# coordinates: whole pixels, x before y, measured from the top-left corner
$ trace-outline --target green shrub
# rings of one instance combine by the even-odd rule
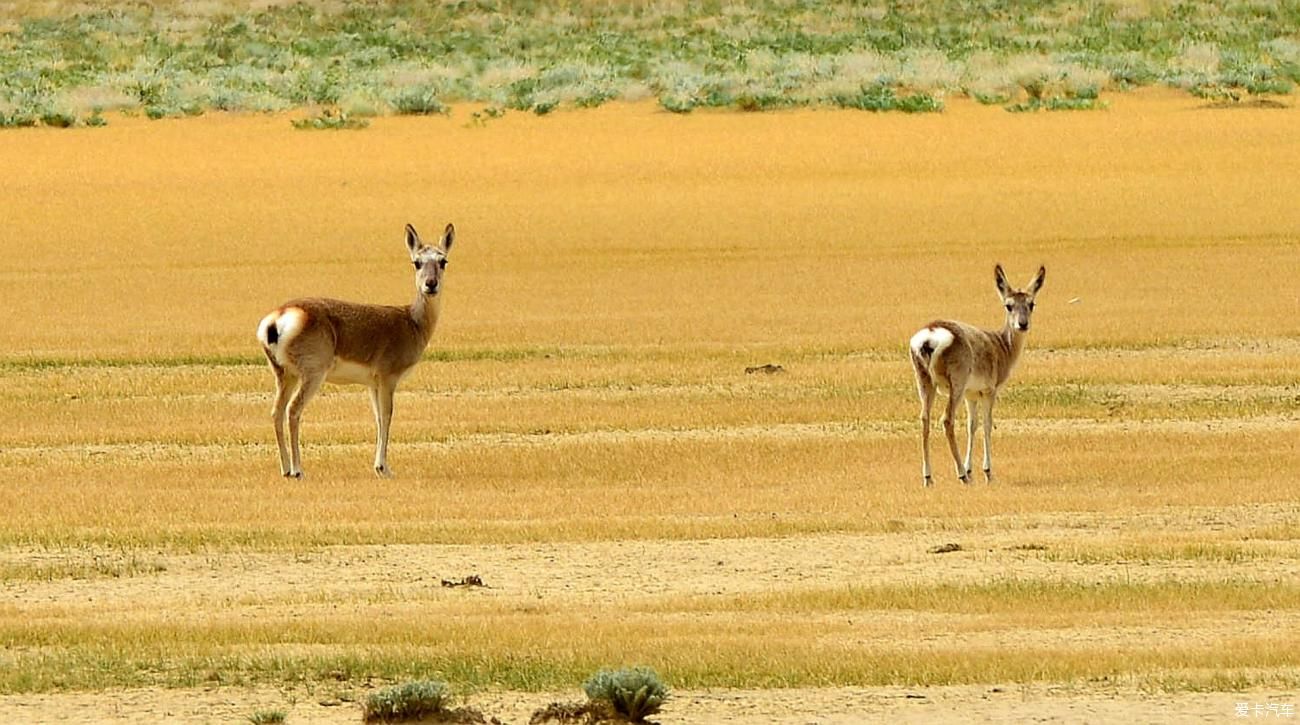
[[[1289,79],[1278,77],[1254,80],[1249,81],[1245,86],[1246,90],[1251,94],[1256,95],[1263,95],[1267,94],[1284,95],[1289,94],[1293,88],[1293,84]]]
[[[76,124],[76,117],[73,113],[58,111],[48,111],[43,113],[40,120],[43,125],[58,128],[69,128]]]
[[[857,94],[837,94],[830,99],[840,107],[874,112],[897,111],[908,113],[938,112],[943,110],[943,102],[934,97],[923,93],[916,93],[906,96],[899,96],[892,87],[881,84],[863,86]]]
[[[12,128],[23,127],[32,127],[38,124],[39,119],[34,113],[22,110],[13,110],[8,113],[0,111],[0,127],[8,127]]]
[[[597,107],[617,97],[617,92],[611,88],[597,88],[575,98],[573,103],[580,108],[592,108]]]
[[[659,103],[661,107],[670,112],[680,114],[690,113],[695,108],[695,104],[694,100],[686,96],[674,94],[662,95],[659,98]]]
[[[389,722],[395,721],[414,720],[446,713],[449,696],[448,689],[445,683],[435,680],[411,682],[383,689],[371,694],[364,703],[363,718],[366,722],[382,721]]]
[[[658,713],[670,693],[653,669],[638,667],[616,670],[601,670],[586,681],[582,687],[590,700],[607,703],[619,715],[634,723],[644,722],[646,717]]]
[[[750,112],[778,109],[790,106],[792,103],[788,97],[781,94],[766,92],[745,92],[736,97],[735,106],[740,110]]]
[[[1072,97],[1078,99],[1091,100],[1095,100],[1099,98],[1100,88],[1094,85],[1086,85],[1078,88],[1073,91]]]
[[[922,113],[941,112],[944,106],[941,100],[927,94],[916,93],[900,98],[897,104],[897,110],[907,113]]]
[[[433,88],[425,86],[418,86],[401,90],[388,100],[396,113],[403,115],[444,115],[449,113],[449,108],[439,100]]]

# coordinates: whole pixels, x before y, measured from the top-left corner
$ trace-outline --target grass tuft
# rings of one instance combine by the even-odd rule
[[[247,717],[247,721],[252,725],[274,725],[285,722],[287,718],[287,712],[283,710],[260,710]]]
[[[382,689],[368,696],[364,704],[363,717],[364,722],[388,722],[411,721],[442,715],[448,712],[447,704],[449,697],[447,685],[443,681],[433,680],[422,680]]]
[[[389,103],[397,114],[404,115],[447,115],[450,111],[449,107],[440,100],[432,87],[416,87],[403,89],[389,99]]]

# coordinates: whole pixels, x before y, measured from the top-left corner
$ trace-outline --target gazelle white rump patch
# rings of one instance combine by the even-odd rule
[[[928,327],[917,332],[910,340],[910,347],[913,353],[919,357],[925,357],[922,353],[923,348],[928,347],[932,358],[942,352],[954,342],[954,335],[948,330],[941,327],[932,328]]]
[[[307,314],[303,309],[296,307],[289,307],[266,315],[259,324],[257,335],[258,339],[266,349],[270,350],[279,364],[284,365],[286,361],[283,355],[283,351],[288,343],[301,332],[305,325],[307,318]],[[268,341],[269,333],[271,326],[275,328],[277,335],[274,343]]]

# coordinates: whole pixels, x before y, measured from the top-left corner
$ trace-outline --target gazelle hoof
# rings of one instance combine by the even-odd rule
[[[987,483],[992,483],[994,479],[992,474],[991,469],[984,469],[984,475]]]
[[[965,475],[959,476],[959,480],[964,484],[968,485],[972,482],[969,474]]]
[[[929,488],[928,487],[932,486],[932,480],[931,476],[923,476],[923,487]]]
[[[304,473],[301,471],[283,473],[283,477],[293,479],[301,479],[304,477]]]
[[[381,466],[375,466],[374,470],[378,477],[383,478],[393,478],[393,471],[385,465]]]

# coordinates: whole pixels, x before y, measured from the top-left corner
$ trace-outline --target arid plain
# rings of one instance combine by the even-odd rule
[[[1300,139],[1295,108],[1211,109],[1188,95],[1148,91],[1112,96],[1105,112],[1016,114],[959,100],[926,117],[820,110],[672,115],[646,103],[470,123],[469,108],[437,119],[381,118],[363,132],[296,132],[284,116],[219,116],[159,121],[114,117],[107,128],[0,132],[0,581],[0,720],[227,721],[279,706],[295,721],[354,721],[367,688],[417,676],[441,676],[484,712],[516,723],[602,666],[651,664],[675,687],[662,722],[854,722],[866,719],[1227,721],[1239,703],[1300,706],[1300,282]],[[374,427],[363,389],[330,387],[306,412],[303,482],[279,478],[269,414],[273,384],[253,335],[263,313],[305,293],[398,304],[414,294],[401,228],[409,220],[429,236],[449,220],[458,225],[440,324],[426,361],[399,388],[388,481],[370,473]],[[1025,355],[997,410],[993,484],[961,485],[936,447],[936,486],[921,488],[916,397],[904,346],[912,331],[937,316],[1000,325],[992,268],[1000,261],[1019,285],[1042,263],[1048,271]],[[487,588],[440,586],[475,573]],[[748,375],[745,368],[771,363],[784,372]]]

